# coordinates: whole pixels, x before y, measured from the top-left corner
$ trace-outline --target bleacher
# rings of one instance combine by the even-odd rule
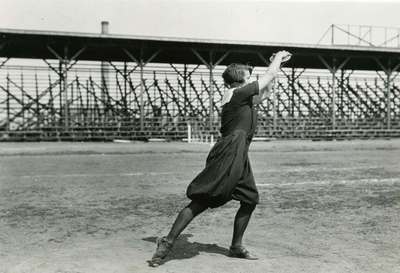
[[[215,120],[211,130],[207,119],[200,120],[191,118],[186,118],[176,119],[166,122],[161,118],[149,118],[144,121],[144,130],[141,130],[139,121],[132,123],[115,123],[109,122],[106,126],[82,125],[72,126],[65,130],[64,126],[53,126],[36,128],[33,130],[23,130],[3,131],[0,135],[1,141],[102,141],[125,140],[148,140],[154,138],[169,141],[180,141],[188,138],[188,125],[191,125],[192,131],[204,134],[213,135],[216,139],[219,135],[219,120]],[[387,128],[387,124],[384,119],[357,119],[353,120],[341,119],[336,120],[336,126],[333,128],[331,120],[327,119],[313,118],[266,118],[260,117],[256,134],[256,137],[270,139],[297,139],[330,140],[366,139],[375,138],[391,138],[400,137],[400,119],[392,120],[390,129]]]

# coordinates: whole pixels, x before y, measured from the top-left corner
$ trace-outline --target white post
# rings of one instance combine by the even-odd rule
[[[187,131],[188,139],[188,143],[189,143],[193,142],[191,140],[191,124],[189,123],[187,123]]]

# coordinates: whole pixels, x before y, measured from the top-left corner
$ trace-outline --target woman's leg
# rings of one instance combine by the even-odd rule
[[[174,242],[179,235],[185,228],[196,216],[202,212],[207,209],[207,206],[192,201],[190,204],[183,209],[181,211],[178,215],[170,231],[166,237],[159,238],[157,241],[157,248],[155,253],[150,261],[148,261],[150,266],[156,267],[162,263],[162,261],[168,254],[171,250]]]
[[[256,205],[249,204],[242,202],[241,201],[241,205],[235,217],[233,234],[231,247],[237,247],[242,245],[242,241],[244,233],[247,227],[252,214],[256,206]]]
[[[181,211],[178,215],[170,231],[166,237],[167,241],[171,243],[173,243],[180,234],[193,219],[198,215],[207,209],[207,206],[204,205],[193,201],[190,204],[183,209]]]

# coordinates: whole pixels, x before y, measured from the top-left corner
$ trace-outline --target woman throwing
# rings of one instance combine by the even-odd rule
[[[205,167],[189,185],[186,193],[191,202],[180,211],[168,235],[157,240],[157,248],[152,258],[149,262],[149,266],[159,266],[170,251],[177,237],[194,218],[208,208],[215,208],[223,205],[232,199],[240,201],[240,206],[235,217],[232,240],[229,252],[230,257],[249,259],[256,259],[242,246],[242,239],[252,214],[259,201],[259,196],[248,157],[248,150],[257,125],[257,111],[255,102],[266,98],[270,92],[272,83],[279,71],[282,63],[290,59],[291,55],[288,51],[280,51],[271,57],[272,61],[265,74],[256,81],[250,82],[250,78],[252,70],[249,66],[241,64],[232,64],[227,67],[222,76],[225,84],[229,88],[225,91],[222,101],[221,126],[220,132],[222,136],[212,148],[207,158]]]

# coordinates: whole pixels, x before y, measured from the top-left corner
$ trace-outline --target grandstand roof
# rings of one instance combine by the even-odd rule
[[[212,57],[215,62],[229,50],[229,54],[219,63],[223,65],[235,62],[249,63],[255,66],[264,66],[265,62],[260,58],[259,54],[267,58],[274,52],[284,49],[292,52],[294,56],[287,66],[292,67],[325,69],[326,67],[321,60],[321,56],[327,63],[331,64],[334,57],[337,61],[337,65],[349,58],[343,68],[355,70],[382,70],[381,66],[377,63],[376,58],[386,67],[395,67],[400,59],[400,48],[376,47],[367,46],[323,45],[259,42],[222,40],[215,40],[163,37],[139,36],[69,32],[43,31],[6,29],[0,29],[0,57],[19,58],[56,59],[54,52],[63,57],[71,58],[78,52],[77,60],[85,60],[132,61],[132,56],[139,59],[141,55],[145,61],[151,56],[153,56],[152,62],[161,63],[173,63],[202,64],[201,60],[193,53],[193,49],[207,61]],[[126,50],[132,54],[130,58]],[[154,55],[158,50],[159,54]]]

